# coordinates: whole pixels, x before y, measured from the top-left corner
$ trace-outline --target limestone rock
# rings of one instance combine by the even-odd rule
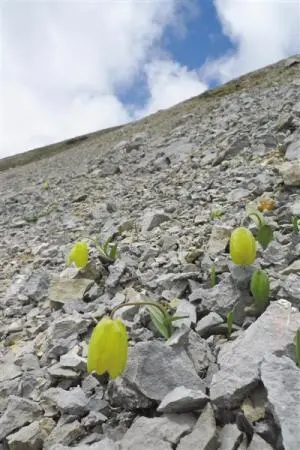
[[[201,409],[205,406],[208,401],[208,397],[204,393],[202,390],[198,390],[188,389],[182,386],[176,388],[167,394],[162,400],[160,404],[157,409],[158,412],[169,413],[177,413],[190,412],[194,410]]]
[[[137,418],[129,429],[125,434],[123,438],[120,442],[121,450],[171,450],[179,441],[181,436],[191,431],[195,422],[193,415],[183,414],[178,415],[174,414],[164,416],[153,418],[141,417]]]
[[[271,303],[265,312],[241,335],[234,341],[226,344],[222,347],[218,356],[218,362],[220,366],[219,372],[215,374],[212,381],[210,393],[213,403],[221,408],[230,408],[239,405],[243,398],[247,395],[260,379],[260,366],[263,360],[269,355],[275,352],[280,353],[283,355],[288,353],[289,348],[292,344],[295,336],[296,331],[300,326],[300,313],[292,309],[291,304],[285,301],[277,301]]]
[[[192,363],[183,348],[172,348],[158,341],[152,342],[145,342],[137,343],[129,352],[127,369],[124,374],[124,379],[139,390],[143,394],[147,397],[154,400],[162,400],[172,389],[183,385],[187,388],[204,390],[204,384],[197,375]]]

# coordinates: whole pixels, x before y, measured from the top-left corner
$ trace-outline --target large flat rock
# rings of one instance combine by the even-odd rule
[[[148,398],[161,401],[168,393],[177,387],[184,386],[187,388],[205,391],[205,387],[203,382],[197,374],[192,363],[184,349],[178,348],[173,348],[160,341],[153,341],[151,342],[142,342],[135,345],[129,352],[127,369],[124,374],[124,379],[137,389]]]
[[[216,406],[223,408],[229,408],[238,406],[243,399],[260,380],[260,367],[263,360],[274,353],[283,355],[287,353],[294,341],[296,331],[300,326],[300,312],[293,308],[290,303],[284,300],[281,300],[271,303],[265,312],[241,335],[234,341],[224,345],[221,349],[217,359],[221,369],[213,377],[210,391],[211,399]],[[278,375],[274,375],[274,379]]]

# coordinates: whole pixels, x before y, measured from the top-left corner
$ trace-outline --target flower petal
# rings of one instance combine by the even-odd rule
[[[252,233],[248,228],[244,227],[239,227],[234,230],[231,235],[230,242],[230,253],[232,261],[236,264],[243,265],[250,265],[254,262],[256,255],[256,244],[255,239]]]

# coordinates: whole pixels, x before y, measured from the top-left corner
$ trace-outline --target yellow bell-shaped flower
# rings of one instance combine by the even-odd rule
[[[78,242],[73,245],[73,246],[67,260],[67,265],[70,265],[73,261],[78,268],[83,268],[87,265],[88,261],[88,245],[84,242]]]
[[[126,328],[122,321],[118,319],[115,320],[108,317],[103,317],[94,329],[91,336],[88,347],[87,370],[89,372],[95,371],[99,375],[108,372],[109,376],[114,379],[122,373],[125,369],[127,361],[128,345],[128,340]]]
[[[232,231],[230,242],[230,255],[233,262],[238,265],[251,265],[254,261],[256,257],[256,242],[254,237],[252,233],[248,228],[244,227],[239,227]]]

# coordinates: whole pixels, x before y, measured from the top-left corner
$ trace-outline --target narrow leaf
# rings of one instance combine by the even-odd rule
[[[263,225],[258,231],[257,235],[256,236],[257,241],[262,245],[263,249],[266,249],[271,241],[273,240],[274,234],[272,229],[271,226],[267,225]]]
[[[234,315],[233,311],[231,311],[227,314],[226,319],[227,317],[227,325],[228,335],[230,338],[232,331],[234,317]]]
[[[166,317],[160,309],[155,306],[149,305],[145,305],[148,310],[153,324],[157,330],[161,335],[167,339],[172,336],[171,335],[170,328],[168,323],[166,323]]]
[[[296,344],[296,363],[299,368],[300,366],[300,329],[298,329],[296,333],[296,340],[295,338]]]
[[[257,211],[249,214],[248,216],[251,217],[256,224],[258,228],[261,228],[264,224],[264,220],[262,214],[261,214]]]
[[[103,246],[103,250],[106,255],[107,253],[108,245],[111,243],[112,239],[112,237],[110,237],[104,242]]]
[[[117,253],[117,244],[115,244],[111,249],[109,255],[110,258],[114,260],[116,259]]]
[[[292,221],[293,227],[293,232],[297,233],[299,232],[299,228],[300,222],[299,217],[295,216],[293,219],[293,223]]]
[[[174,316],[170,317],[171,322],[178,320],[185,319],[185,318],[189,318],[189,316]]]
[[[214,264],[213,264],[210,269],[210,281],[211,287],[214,287],[217,283],[217,279],[216,268]]]

